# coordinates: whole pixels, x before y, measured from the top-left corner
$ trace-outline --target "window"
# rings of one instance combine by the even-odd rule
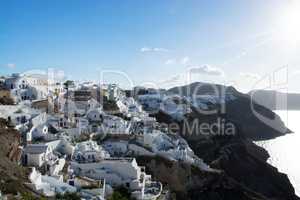
[[[27,117],[23,116],[21,118],[21,123],[25,123],[26,122],[26,118]]]
[[[69,183],[69,185],[74,186],[75,184],[74,180],[70,180]]]

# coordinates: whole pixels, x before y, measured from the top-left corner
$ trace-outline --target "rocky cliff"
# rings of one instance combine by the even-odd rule
[[[150,168],[150,172],[161,181],[165,183],[169,186],[170,190],[176,192],[176,199],[192,199],[190,200],[211,199],[218,200],[247,199],[299,200],[294,189],[286,175],[281,173],[274,167],[267,163],[269,156],[267,151],[253,143],[254,140],[259,140],[270,139],[281,136],[291,132],[276,114],[267,108],[258,104],[251,99],[249,95],[240,93],[233,88],[224,86],[199,83],[196,83],[178,88],[173,88],[166,92],[170,94],[177,94],[188,97],[192,93],[199,95],[214,95],[213,92],[218,91],[224,94],[219,97],[225,99],[207,107],[218,111],[212,114],[206,114],[192,105],[192,112],[186,115],[183,121],[176,121],[169,115],[161,111],[153,115],[159,122],[168,123],[177,123],[181,129],[177,132],[183,136],[197,155],[213,168],[221,170],[220,174],[203,172],[181,163],[171,163],[157,159],[137,159],[143,164]],[[229,122],[234,124],[235,130],[234,134],[230,135],[215,135],[210,132],[203,134],[195,134],[196,129],[185,131],[185,124],[191,125],[196,119],[198,124],[207,124],[211,126],[221,119],[226,123]],[[227,127],[221,126],[216,126],[217,129],[224,129]]]
[[[0,159],[1,157],[0,164],[0,189],[2,193],[7,194],[17,195],[19,193],[24,193],[28,191],[28,189],[24,184],[27,180],[26,170],[17,163],[20,161],[21,151],[19,148],[20,140],[20,135],[16,129],[7,126],[7,121],[0,118]]]
[[[268,156],[267,152],[250,141],[235,138],[227,139],[216,139],[197,141],[193,140],[190,144],[198,156],[201,157],[214,168],[221,170],[221,173],[213,172],[205,172],[186,164],[179,162],[172,162],[159,157],[138,157],[137,160],[140,165],[144,165],[150,174],[167,186],[174,194],[172,199],[207,200],[251,200],[255,199],[260,200],[274,199],[279,200],[296,200],[300,199],[295,194],[294,189],[286,175],[280,173],[273,167],[266,162]]]
[[[206,139],[205,141],[190,141],[190,144],[198,156],[203,158],[211,167],[223,170],[225,174],[249,190],[259,194],[269,199],[276,199],[289,200],[298,199],[295,194],[295,191],[288,178],[287,175],[281,173],[274,167],[267,163],[267,159],[269,158],[268,152],[254,144],[254,143],[247,139],[235,137],[229,138],[219,138]]]
[[[171,192],[171,199],[182,200],[180,199],[189,200],[233,200],[237,199],[238,200],[242,199],[247,200],[257,199],[258,200],[266,200],[267,198],[246,188],[233,179],[228,176],[224,172],[218,173],[204,172],[199,170],[198,168],[192,167],[186,164],[178,162],[171,162],[159,157],[138,157],[137,160],[139,164],[147,167],[148,172],[152,174],[155,178],[162,182]]]
[[[291,132],[284,124],[278,115],[267,108],[257,103],[247,94],[240,93],[232,87],[205,83],[201,83],[197,82],[186,86],[178,87],[168,90],[167,94],[175,94],[192,98],[199,96],[208,95],[214,96],[216,101],[213,105],[209,105],[209,110],[204,110],[191,104],[192,112],[186,115],[184,120],[178,122],[183,129],[184,127],[184,123],[192,123],[197,119],[199,124],[207,123],[210,125],[215,124],[219,121],[229,122],[233,123],[238,132],[248,138],[254,140],[263,140],[270,139],[287,134]],[[162,114],[156,114],[157,119],[162,122],[169,123],[171,119],[165,120],[168,117],[160,115]],[[191,139],[198,137],[194,132],[190,132],[185,136]],[[214,111],[209,114],[207,114],[207,111]],[[181,132],[187,132],[184,128]]]

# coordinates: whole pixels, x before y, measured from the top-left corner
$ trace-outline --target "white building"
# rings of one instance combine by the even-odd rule
[[[121,97],[123,98],[119,98],[119,99],[116,103],[119,108],[120,112],[126,115],[128,116],[126,117],[132,117],[139,116],[145,114],[145,112],[143,110],[141,105],[134,100],[134,98],[130,97]]]
[[[118,157],[137,156],[141,156],[139,155],[146,156],[153,156],[157,155],[148,149],[150,148],[146,148],[142,145],[137,142],[131,141],[129,142],[125,140],[121,140],[113,139],[112,140],[108,140],[106,141],[102,144],[103,148],[109,152],[112,157]]]
[[[160,106],[160,110],[161,110],[168,114],[173,118],[178,120],[182,120],[183,119],[185,114],[189,113],[192,111],[189,104],[184,99],[179,96],[165,96],[161,105]]]
[[[66,127],[67,127],[68,123],[67,119],[63,116],[65,115],[50,115],[52,116],[48,116],[47,121],[47,123],[53,127],[58,130],[63,128]]]
[[[24,165],[29,166],[41,167],[42,165],[48,161],[55,159],[56,159],[56,156],[53,155],[53,149],[49,146],[45,144],[30,144],[26,146],[24,150]]]
[[[48,133],[48,127],[46,123],[47,121],[47,114],[44,112],[33,117],[30,121],[31,127],[26,134],[26,140],[27,142],[31,142],[34,139],[38,139],[42,138],[45,139]]]
[[[117,141],[106,141],[102,144],[105,149],[106,150],[113,156],[118,156],[120,157],[126,155],[126,154],[128,151],[128,142],[123,140],[119,140]]]
[[[87,118],[90,122],[94,122],[98,123],[97,122],[101,123],[103,120],[103,112],[101,108],[93,108],[95,109],[90,109],[87,113]]]
[[[120,112],[125,114],[128,113],[128,106],[124,104],[121,100],[118,100],[116,103],[118,107]]]
[[[173,135],[168,135],[162,132],[157,130],[153,130],[152,132],[145,132],[144,137],[144,146],[150,148],[154,153],[158,155],[166,158],[170,160],[180,161],[188,163],[196,166],[203,170],[209,171],[213,171],[214,170],[210,168],[210,166],[203,162],[203,160],[196,156],[193,151],[185,140],[179,136]]]
[[[47,143],[45,144],[51,147],[55,153],[58,153],[62,155],[72,156],[74,152],[75,147],[71,144],[65,136],[62,136],[59,140],[55,140]]]
[[[147,94],[143,95],[139,95],[138,98],[139,103],[142,105],[144,110],[149,111],[155,112],[159,110],[160,106],[161,106],[162,100],[163,97],[159,94]]]
[[[79,117],[75,119],[76,123],[76,127],[80,129],[80,132],[86,133],[86,134],[90,133],[89,127],[89,123],[88,119],[80,117]]]
[[[130,123],[126,121],[119,117],[111,115],[103,115],[103,119],[102,128],[103,133],[108,134],[129,134],[130,127]]]
[[[138,166],[136,160],[133,158],[119,158],[115,159],[106,159],[99,162],[93,163],[83,163],[71,162],[70,168],[74,173],[75,175],[84,176],[97,180],[105,179],[106,183],[114,187],[123,186],[127,188],[131,191],[132,197],[143,200],[151,199],[155,199],[160,196],[162,190],[162,186],[159,182],[155,182],[151,181],[151,175],[147,175],[145,172],[145,168]]]
[[[88,200],[89,199],[105,200],[106,192],[106,188],[107,186],[105,182],[105,179],[101,180],[97,180],[91,179],[87,177],[76,177],[68,180],[69,184],[76,187],[76,188],[80,188],[80,196],[84,199]]]
[[[37,192],[42,194],[48,197],[53,197],[58,193],[63,194],[67,192],[72,193],[76,192],[77,191],[76,187],[70,185],[66,183],[64,183],[62,179],[58,179],[50,176],[44,175],[46,176],[41,175],[41,173],[34,168],[33,167],[32,171],[29,176],[29,179],[31,183],[27,185]]]
[[[48,94],[47,87],[47,76],[43,75],[35,74],[11,74],[13,75],[5,79],[5,83],[4,84],[7,89],[11,90],[11,95],[17,103],[18,102],[28,100],[42,99],[46,98]]]
[[[60,179],[63,177],[61,173],[66,162],[65,157],[62,155],[70,155],[72,149],[62,140],[58,140],[43,144],[31,144],[26,146],[23,153],[23,164],[26,166],[31,166],[39,168],[43,170],[45,174],[47,174],[56,178]]]
[[[109,84],[108,87],[107,92],[108,90],[108,100],[114,101],[115,100],[120,96],[121,92],[121,91],[118,86],[117,84]]]
[[[4,88],[5,79],[7,79],[5,77],[1,76],[0,77],[0,87],[1,89]]]
[[[0,117],[6,119],[11,123],[9,124],[16,126],[17,130],[19,128],[19,124],[21,126],[25,124],[28,124],[31,120],[32,119],[40,114],[41,113],[37,110],[31,108],[27,105],[19,104],[21,105],[0,105]]]
[[[13,74],[9,77],[6,78],[4,84],[4,86],[8,89],[24,89],[28,87],[28,83],[24,78],[23,76],[17,73],[16,73],[14,74]]]
[[[146,95],[139,95],[138,98],[139,103],[141,104],[146,111],[155,113],[159,111],[162,111],[166,113],[175,119],[180,120],[184,117],[184,115],[191,112],[191,109],[189,104],[186,99],[179,96],[169,96],[158,94],[148,94]]]
[[[73,156],[71,157],[78,162],[94,162],[102,160],[110,157],[109,153],[106,151],[94,141],[88,140],[90,141],[87,141],[79,143],[76,144]]]
[[[46,137],[48,133],[48,126],[44,124],[40,124],[42,125],[34,126],[33,126],[27,134],[27,141],[31,141],[35,139],[37,139],[46,138]]]
[[[151,117],[150,117],[147,115],[142,115],[138,117],[133,117],[131,120],[131,126],[130,133],[133,134],[138,135],[142,135],[146,132],[152,131],[156,126],[157,122],[155,118]]]
[[[95,99],[91,98],[91,99],[84,101],[75,101],[68,99],[70,100],[65,101],[63,106],[62,109],[66,117],[67,116],[69,119],[69,120],[75,123],[75,118],[78,117],[82,117],[86,115],[90,110],[99,109],[101,109],[101,106]]]

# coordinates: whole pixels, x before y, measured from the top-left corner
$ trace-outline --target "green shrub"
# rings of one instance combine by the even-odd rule
[[[64,194],[57,194],[56,197],[57,200],[81,200],[81,198],[78,193],[71,193],[67,192]]]
[[[107,200],[130,200],[131,198],[130,199],[130,194],[128,190],[127,189],[123,187],[118,187],[120,188],[116,188],[113,193],[111,197]]]

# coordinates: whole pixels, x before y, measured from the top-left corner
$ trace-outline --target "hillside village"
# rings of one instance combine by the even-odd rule
[[[175,97],[163,95],[156,91],[149,91],[143,94],[130,93],[119,88],[117,84],[100,84],[89,82],[76,83],[70,80],[66,81],[49,81],[47,76],[42,75],[13,74],[7,77],[2,77],[0,81],[1,93],[0,98],[5,99],[0,107],[0,118],[7,120],[7,126],[12,127],[20,133],[20,144],[13,146],[12,151],[16,154],[15,159],[18,164],[29,170],[26,185],[36,194],[49,198],[68,193],[76,193],[82,199],[97,199],[101,200],[108,199],[112,196],[115,190],[121,187],[127,189],[132,199],[144,200],[167,199],[167,188],[148,173],[144,166],[139,166],[136,160],[136,156],[159,156],[171,161],[187,163],[204,171],[215,171],[204,163],[202,159],[196,156],[185,140],[179,135],[170,134],[166,127],[159,123],[150,113],[162,111],[179,120],[187,113],[191,112],[190,104],[177,102]],[[213,102],[212,97],[203,97],[202,102]],[[209,104],[203,103],[203,107]]]

